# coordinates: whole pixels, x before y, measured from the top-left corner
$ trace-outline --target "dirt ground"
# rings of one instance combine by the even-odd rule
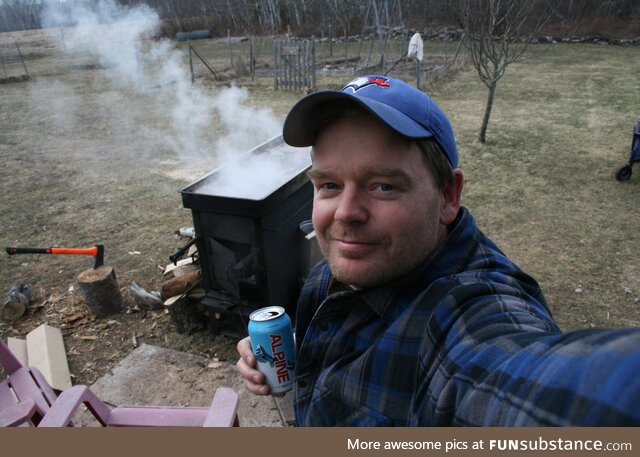
[[[143,343],[191,353],[224,362],[234,362],[237,336],[245,330],[238,320],[221,321],[217,333],[207,329],[189,334],[178,332],[168,311],[144,309],[136,304],[128,288],[136,281],[149,291],[159,291],[170,255],[188,240],[174,235],[177,228],[193,226],[190,210],[183,208],[180,190],[230,158],[277,134],[286,113],[301,94],[274,90],[271,78],[220,83],[200,76],[192,86],[184,47],[165,49],[158,43],[147,43],[140,52],[160,56],[153,59],[130,59],[127,46],[97,55],[94,48],[73,46],[67,29],[0,34],[0,51],[3,57],[0,96],[0,246],[83,247],[104,243],[106,264],[114,267],[125,304],[124,312],[98,320],[88,312],[74,278],[93,263],[85,256],[0,255],[0,295],[4,295],[16,280],[31,284],[35,290],[27,314],[17,321],[0,321],[0,337],[23,337],[43,322],[62,329],[74,383],[92,383]],[[630,140],[629,112],[636,112],[629,95],[637,92],[617,88],[637,86],[629,66],[638,64],[634,48],[613,53],[598,47],[564,48],[509,71],[491,126],[491,142],[481,146],[474,141],[486,94],[471,70],[435,89],[456,128],[466,177],[465,200],[483,228],[512,258],[538,279],[562,328],[639,326],[640,278],[637,265],[638,179],[620,185],[611,178],[613,167],[626,159]],[[228,48],[198,42],[214,68],[228,67]],[[540,76],[555,79],[552,88],[540,83]],[[323,80],[323,88],[347,77]],[[585,120],[574,111],[593,113]],[[14,44],[19,42],[23,65]]]
[[[100,320],[89,313],[76,283],[76,275],[94,264],[90,256],[0,255],[0,293],[4,296],[16,280],[32,285],[34,294],[26,315],[15,321],[0,321],[0,337],[23,337],[43,322],[62,329],[74,383],[92,383],[138,346],[145,343],[197,354],[223,362],[235,360],[235,338],[220,334],[245,332],[239,320],[222,321],[218,333],[208,330],[179,334],[167,310],[149,310],[137,305],[128,289],[135,280],[149,291],[159,291],[163,280],[162,270],[169,262],[169,256],[189,240],[175,235],[177,228],[193,226],[190,211],[182,207],[180,189],[207,173],[235,153],[243,152],[277,134],[282,116],[299,94],[282,94],[275,103],[269,99],[270,88],[239,89],[228,85],[196,84],[196,96],[183,93],[192,87],[186,73],[175,72],[169,80],[154,78],[131,85],[130,74],[90,53],[65,51],[59,30],[1,34],[0,39],[5,75],[0,86],[0,208],[1,246],[86,247],[100,243],[105,245],[105,264],[114,267],[125,305],[123,312]],[[30,79],[24,78],[24,68],[15,51],[14,43],[18,42]],[[243,125],[231,127],[239,118],[248,120]]]

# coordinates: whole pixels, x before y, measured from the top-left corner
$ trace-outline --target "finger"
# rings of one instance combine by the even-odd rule
[[[244,379],[244,385],[249,391],[257,395],[268,395],[270,394],[275,397],[284,397],[285,393],[283,392],[280,393],[272,392],[270,388],[266,383],[266,378],[263,373],[248,366],[246,362],[243,358],[240,358],[236,364],[236,371],[240,373]]]
[[[246,361],[250,366],[254,367],[256,366],[256,362],[255,358],[251,344],[250,338],[246,337],[237,343],[237,350],[241,357],[246,360]]]
[[[269,386],[265,384],[258,384],[254,383],[247,379],[245,379],[244,384],[248,391],[256,395],[260,395],[264,396],[269,395],[271,391]]]
[[[263,373],[256,369],[252,366],[247,363],[245,359],[241,357],[237,362],[235,367],[237,372],[241,374],[242,377],[251,382],[259,385],[266,384],[266,379]]]

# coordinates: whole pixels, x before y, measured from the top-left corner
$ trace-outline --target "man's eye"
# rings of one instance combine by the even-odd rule
[[[323,189],[329,190],[333,190],[338,188],[337,184],[332,182],[327,182],[329,183],[324,183],[320,185],[320,188]]]
[[[385,183],[381,183],[377,185],[377,187],[378,189],[384,192],[388,192],[394,190],[394,186],[390,184]]]

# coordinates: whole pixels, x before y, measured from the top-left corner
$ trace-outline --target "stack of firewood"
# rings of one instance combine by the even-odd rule
[[[164,301],[164,306],[170,306],[186,295],[192,298],[202,298],[203,294],[203,290],[198,287],[201,276],[201,271],[199,266],[194,260],[197,249],[194,244],[192,252],[188,253],[186,257],[178,261],[174,265],[173,263],[166,266],[163,273],[164,280],[161,286],[161,295]]]
[[[201,270],[198,262],[197,248],[194,243],[181,258],[165,267],[163,273],[164,279],[161,285],[161,294],[164,308],[168,309],[172,322],[179,333],[190,333],[205,329],[209,318],[204,308],[200,302],[204,295],[204,290],[201,286]]]
[[[143,309],[163,309],[167,310],[174,325],[179,333],[190,333],[204,329],[209,321],[204,307],[200,302],[204,295],[204,291],[201,287],[201,271],[198,262],[197,248],[194,242],[181,257],[163,268],[163,281],[159,291],[148,292],[137,281],[132,284],[130,291],[136,302]]]
[[[163,268],[163,276],[164,278],[159,291],[150,292],[138,283],[134,281],[130,290],[137,304],[143,309],[160,309],[170,307],[180,300],[186,297],[197,298],[201,298],[203,294],[202,290],[196,287],[199,285],[201,275],[199,266],[197,263],[197,249],[194,243],[182,257],[174,263],[170,263]]]

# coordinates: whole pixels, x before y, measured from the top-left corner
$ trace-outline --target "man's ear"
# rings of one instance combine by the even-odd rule
[[[461,205],[461,195],[464,183],[463,171],[457,168],[453,170],[454,180],[454,184],[446,187],[443,192],[443,196],[442,209],[440,218],[440,222],[444,225],[448,225],[452,223],[457,216]]]

